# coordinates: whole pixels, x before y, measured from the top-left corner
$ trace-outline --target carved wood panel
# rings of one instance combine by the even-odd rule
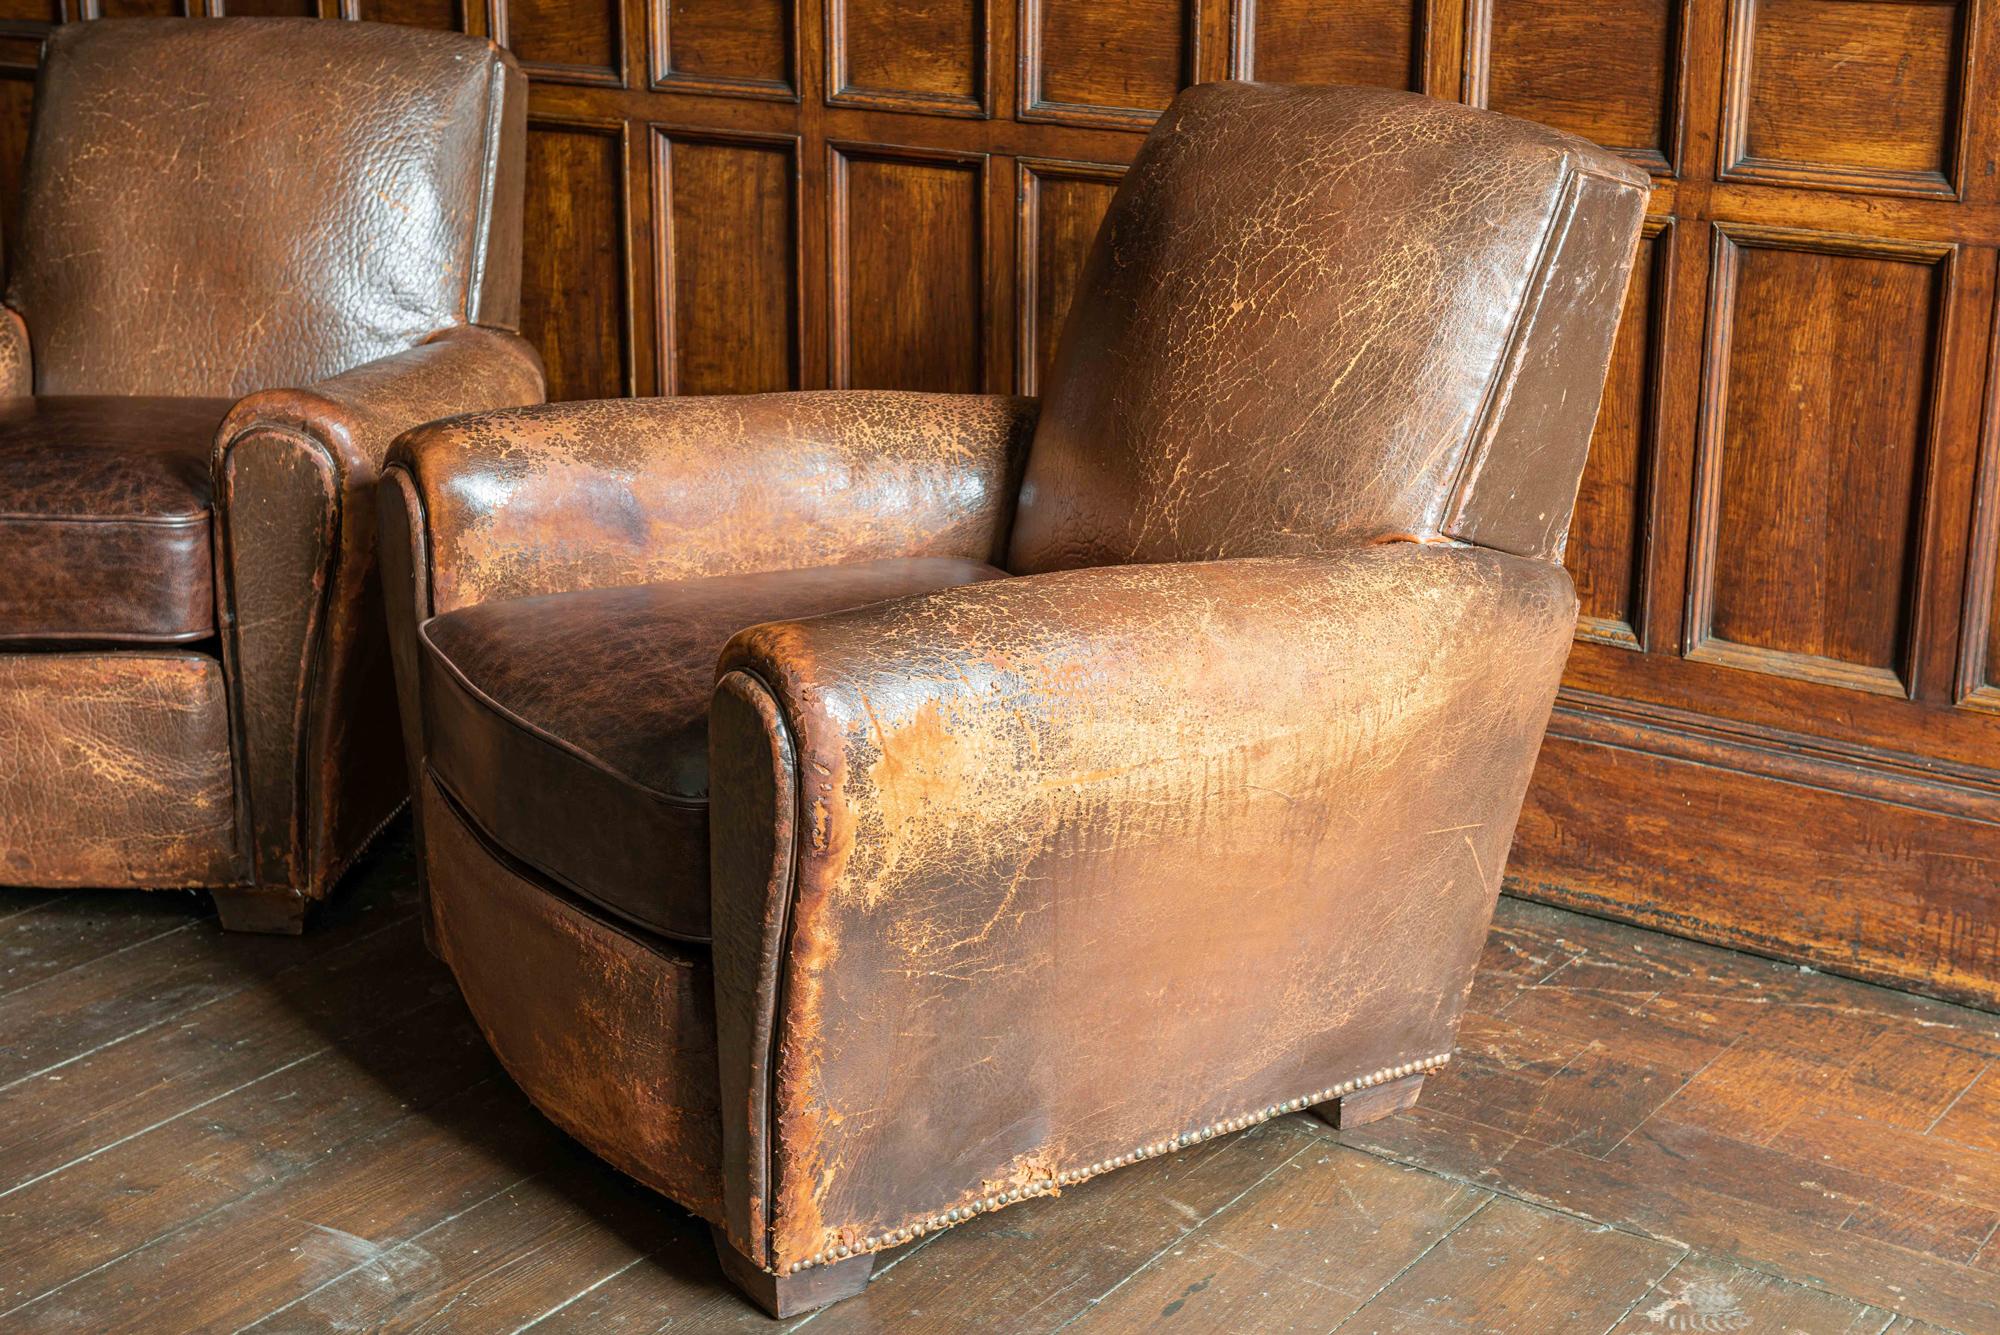
[[[1096,226],[1145,130],[1180,87],[1202,79],[1349,82],[1422,91],[1548,122],[1607,144],[1654,172],[1653,219],[1633,281],[1567,556],[1583,607],[1579,639],[1511,863],[1518,890],[1674,929],[2000,1006],[2000,548],[2000,171],[2000,8],[1978,0],[923,0],[306,0],[302,12],[459,28],[512,45],[531,77],[525,316],[559,397],[861,385],[1028,392],[1042,387]],[[14,202],[38,40],[51,24],[107,14],[181,12],[182,0],[0,0],[0,205]],[[187,0],[196,15],[300,6],[298,0]]]

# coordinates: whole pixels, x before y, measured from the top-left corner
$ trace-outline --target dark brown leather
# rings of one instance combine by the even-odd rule
[[[539,401],[545,392],[539,359],[517,335],[526,89],[514,60],[485,40],[383,25],[247,19],[97,21],[57,29],[43,62],[0,342],[0,385],[45,393],[248,393],[229,413],[206,456],[213,501],[212,575],[203,593],[223,655],[236,817],[247,859],[217,883],[288,905],[322,895],[407,794],[374,558],[374,480],[391,439],[433,417]],[[80,867],[43,866],[53,884],[79,881]],[[119,878],[144,884],[143,858]],[[0,560],[0,586],[16,571]]]
[[[992,566],[959,559],[918,558],[597,590],[486,603],[430,619],[420,630],[427,760],[438,781],[490,841],[551,880],[640,926],[687,940],[706,941],[710,936],[708,718],[718,655],[734,633],[763,621],[804,617],[1005,576]]]
[[[53,394],[239,395],[272,385],[309,383],[408,347],[441,327],[465,322],[510,327],[518,322],[518,161],[526,94],[513,58],[484,41],[397,25],[244,18],[221,24],[196,20],[115,20],[57,26],[47,39],[22,190],[23,226],[13,234],[7,305],[26,318],[38,391]],[[513,181],[514,199],[491,198],[502,177]]]
[[[1036,408],[1028,399],[891,392],[835,392],[633,401],[577,402],[432,426],[404,440],[395,456],[408,464],[427,514],[435,612],[538,593],[867,560],[930,555],[993,562],[1005,544],[1007,521]]]
[[[432,784],[420,789],[437,947],[454,972],[472,1013],[508,1073],[553,1121],[615,1166],[712,1221],[721,1214],[712,977],[706,948],[638,937],[523,878],[479,840]]]
[[[1123,181],[1093,250],[1059,348],[1023,488],[1008,568],[1020,573],[1103,564],[1299,553],[1388,538],[1464,537],[1501,549],[1559,559],[1647,196],[1646,173],[1570,135],[1452,104],[1377,90],[1210,83],[1178,96]]]
[[[392,439],[410,425],[472,409],[540,400],[545,389],[539,357],[516,334],[461,325],[403,352],[302,389],[265,391],[245,398],[231,411],[217,438],[214,462],[221,534],[223,647],[232,675],[241,792],[257,880],[321,897],[409,791],[395,714],[393,671],[384,633],[375,558],[373,486]]]
[[[243,873],[236,845],[227,716],[221,666],[213,656],[191,651],[159,650],[97,653],[0,653],[0,885],[180,887],[234,883]]]
[[[0,643],[48,642],[163,643],[198,641],[215,633],[214,592],[210,558],[212,509],[208,456],[215,429],[231,404],[222,399],[30,398],[0,399],[0,631]]]
[[[709,713],[711,919],[724,1237],[741,1262],[788,1281],[1181,1146],[1432,1069],[1446,1060],[1574,626],[1576,601],[1559,558],[1648,186],[1643,175],[1580,141],[1479,111],[1365,90],[1206,85],[1177,99],[1121,187],[1065,336],[1020,496],[1011,558],[1026,575],[752,628],[731,640]],[[582,615],[588,588],[754,565],[816,546],[829,562],[932,542],[959,508],[908,502],[913,479],[937,495],[1035,416],[1022,404],[953,440],[951,399],[911,400],[896,431],[872,426],[880,396],[836,394],[522,410],[429,428],[403,446],[390,526],[407,664],[426,601],[470,622],[486,602],[533,593],[538,616]],[[557,812],[547,775],[487,759],[497,837],[534,825],[583,857],[602,827]],[[646,677],[627,635],[576,663],[554,661],[512,663],[552,696],[613,697]],[[659,1042],[656,1019],[635,1009],[607,1026],[619,1053],[528,1088],[539,1101],[616,1084],[625,1044]],[[537,956],[564,993],[597,994],[595,946]],[[1004,533],[1005,510],[978,490],[976,538]],[[434,763],[453,727],[427,708],[420,745]],[[571,902],[550,876],[526,870],[554,913]],[[451,855],[427,830],[433,876]],[[645,1160],[629,1136],[607,1153]]]

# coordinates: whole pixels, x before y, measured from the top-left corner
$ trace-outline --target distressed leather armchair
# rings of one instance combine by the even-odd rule
[[[505,1067],[544,1111],[608,1160],[713,1223],[725,1269],[765,1309],[783,1315],[858,1291],[877,1253],[939,1228],[1300,1108],[1350,1124],[1401,1107],[1448,1055],[1575,621],[1561,554],[1647,195],[1645,175],[1582,141],[1483,111],[1377,91],[1210,84],[1180,95],[1122,183],[1087,266],[1044,401],[863,391],[562,405],[470,417],[405,436],[384,478],[383,554],[436,944]]]
[[[374,483],[387,445],[410,426],[457,412],[541,401],[540,359],[517,335],[525,88],[513,60],[484,41],[376,24],[237,19],[98,21],[59,27],[45,51],[0,337],[0,581],[0,885],[212,887],[225,927],[290,932],[407,794],[374,554]]]

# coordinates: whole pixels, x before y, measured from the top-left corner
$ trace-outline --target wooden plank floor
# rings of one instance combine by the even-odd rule
[[[1490,939],[1457,1059],[1408,1113],[1345,1134],[1294,1116],[980,1219],[887,1256],[866,1295],[792,1324],[837,1331],[1776,1332],[2000,1332],[2000,1018],[1535,906],[1508,901]],[[0,1331],[771,1331],[720,1279],[702,1227],[599,1164],[540,1119],[500,1073],[417,931],[409,838],[400,831],[363,867],[303,941],[223,936],[202,896],[0,891]]]

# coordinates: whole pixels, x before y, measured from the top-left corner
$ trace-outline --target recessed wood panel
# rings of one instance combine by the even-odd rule
[[[1286,83],[1366,85],[1416,91],[1423,89],[1423,0],[1238,0],[1232,32],[1231,77]]]
[[[1657,440],[1659,355],[1667,298],[1668,219],[1651,219],[1639,249],[1620,322],[1607,381],[1579,491],[1566,559],[1580,603],[1579,636],[1636,649],[1641,644],[1643,578],[1646,563],[1650,490]]]
[[[795,96],[794,26],[791,0],[653,0],[651,76],[656,84],[691,91],[740,96],[789,99]]]
[[[624,189],[625,140],[619,127],[533,121],[527,139],[526,209],[524,218],[523,335],[539,349],[547,367],[551,400],[612,397],[629,392]]]
[[[1144,126],[1152,122],[1180,88],[1192,81],[1196,54],[1193,0],[1129,0],[1115,5],[1089,0],[1022,0],[1022,118],[1107,126]]]
[[[661,267],[657,285],[664,303],[659,319],[662,393],[742,393],[790,389],[798,386],[797,217],[796,141],[717,138],[664,131],[655,136],[657,254]]]
[[[513,52],[530,78],[548,82],[616,86],[622,84],[622,6],[619,0],[488,0],[488,22],[493,39]]]
[[[11,227],[18,218],[21,183],[31,121],[35,85],[32,77],[14,73],[0,74],[0,219],[5,219]]]
[[[213,17],[277,17],[316,18],[322,16],[318,0],[209,0],[208,14]]]
[[[1626,154],[1651,170],[1668,171],[1675,157],[1682,0],[1630,0],[1610,7],[1595,0],[1491,0],[1489,29],[1484,44],[1475,43],[1471,75],[1476,101],[1497,110],[1564,129]]]
[[[81,18],[200,17],[205,12],[200,0],[80,0],[78,12]]]
[[[826,0],[830,103],[974,116],[982,113],[986,88],[982,0]]]
[[[1934,351],[1945,295],[1949,250],[1733,227],[1718,238],[1700,450],[1696,530],[1700,545],[1690,578],[1690,655],[1728,665],[1894,695],[1908,691],[1920,506],[1928,450]]]
[[[462,30],[464,26],[464,10],[459,0],[354,0],[355,17],[364,21],[387,22],[440,30]]]
[[[1020,220],[1018,225],[1017,302],[1019,321],[1016,367],[1019,393],[1037,394],[1046,378],[1086,260],[1124,169],[1116,165],[1023,159],[1019,161]]]
[[[984,386],[984,160],[838,144],[830,149],[834,194],[832,225],[832,378],[837,387],[976,392]]]
[[[1961,82],[1965,62],[1965,5],[1943,0],[1734,0],[1731,16],[1721,159],[1724,178],[1762,180],[1784,184],[1936,195],[1956,194],[1959,153]]]

